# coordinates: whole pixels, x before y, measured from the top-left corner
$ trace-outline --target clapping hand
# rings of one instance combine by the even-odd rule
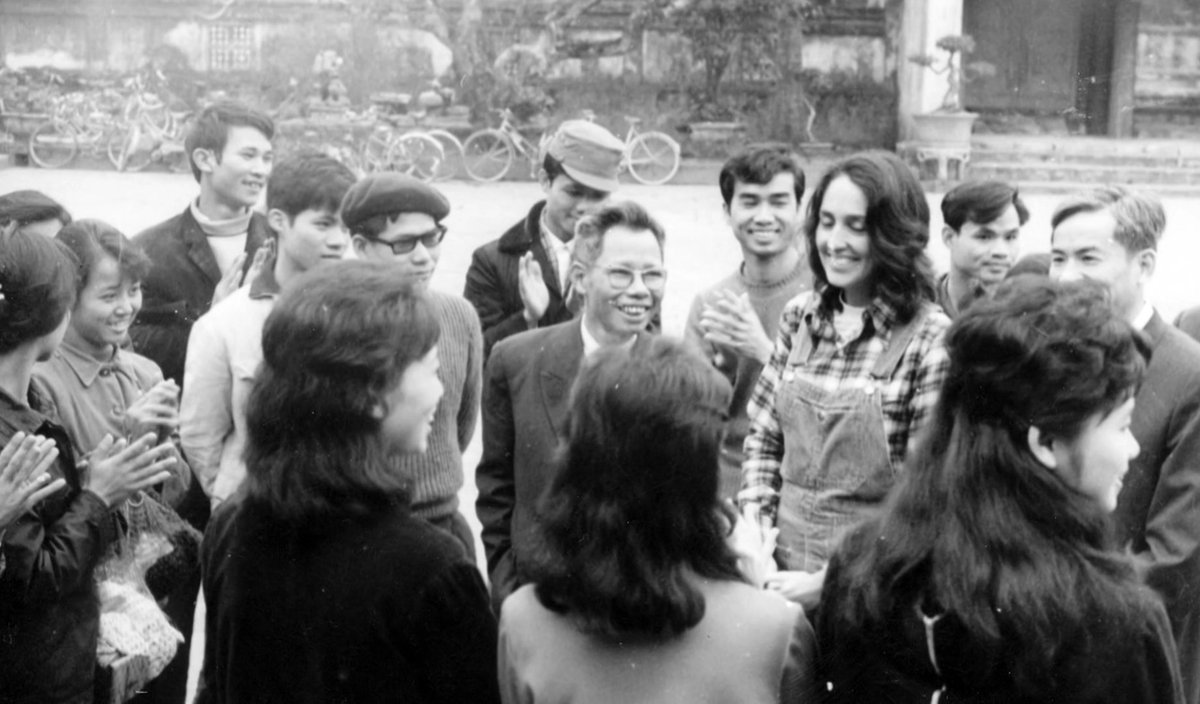
[[[156,433],[148,433],[129,444],[123,439],[114,441],[111,436],[106,436],[86,460],[87,470],[84,486],[95,494],[111,508],[116,506],[137,492],[168,480],[172,475],[169,469],[176,462],[173,445],[165,443],[154,446]]]
[[[180,390],[177,384],[172,380],[162,380],[132,403],[125,413],[125,427],[127,435],[131,437],[139,437],[148,433],[155,433],[161,442],[173,434],[179,425],[178,402]]]
[[[9,525],[20,515],[65,486],[65,481],[62,477],[51,481],[49,469],[60,453],[53,441],[40,436],[17,432],[0,452],[0,530]]]
[[[764,329],[746,294],[737,295],[729,290],[718,291],[716,300],[705,305],[700,317],[699,325],[705,340],[718,347],[734,351],[738,356],[756,360],[764,366],[769,362],[774,343]]]
[[[518,265],[519,291],[524,307],[524,317],[530,328],[535,327],[548,308],[550,295],[544,280],[540,264],[536,261],[532,252],[527,252],[521,259]]]
[[[738,564],[744,575],[757,587],[763,587],[776,571],[774,555],[778,533],[778,528],[763,529],[757,510],[751,506],[746,506],[734,526],[730,538],[733,549],[738,556]]]

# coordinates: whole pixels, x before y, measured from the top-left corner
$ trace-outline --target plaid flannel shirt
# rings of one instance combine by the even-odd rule
[[[795,370],[799,377],[828,391],[868,386],[873,365],[884,351],[897,324],[894,308],[881,300],[875,300],[864,314],[864,328],[856,340],[839,340],[831,320],[817,314],[821,296],[808,291],[789,302],[782,315],[780,329],[770,361],[762,371],[748,405],[751,428],[745,442],[742,488],[738,496],[739,505],[757,507],[764,528],[774,527],[782,481],[781,468],[785,442],[774,400],[797,334],[813,334],[815,347],[808,364]],[[950,321],[934,303],[925,303],[926,314],[891,379],[881,387],[884,423],[892,465],[900,468],[914,439],[936,403],[949,361],[942,339]]]

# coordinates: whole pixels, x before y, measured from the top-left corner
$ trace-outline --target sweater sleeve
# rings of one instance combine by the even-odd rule
[[[464,305],[463,324],[467,327],[468,337],[468,349],[466,373],[457,418],[458,440],[460,451],[465,452],[473,437],[479,415],[482,384],[483,339],[480,322],[477,313],[468,305]]]
[[[411,610],[411,616],[405,630],[416,651],[414,660],[418,665],[423,688],[428,696],[427,701],[454,704],[465,702],[485,704],[499,701],[497,670],[497,625],[490,608],[487,589],[477,568],[464,561],[453,563],[429,581]]]

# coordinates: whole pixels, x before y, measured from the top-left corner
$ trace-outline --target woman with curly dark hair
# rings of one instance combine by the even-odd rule
[[[407,477],[392,470],[388,455],[424,451],[442,389],[437,373],[438,324],[429,303],[412,293],[388,263],[342,262],[308,272],[286,289],[267,319],[263,332],[263,360],[247,404],[247,477],[240,493],[213,513],[202,550],[207,639],[199,702],[496,702],[495,621],[482,577],[454,538],[410,514]]]
[[[760,376],[748,408],[751,427],[746,441],[740,502],[744,515],[765,531],[778,530],[777,562],[781,571],[767,579],[766,586],[808,605],[816,605],[828,560],[841,534],[877,508],[892,485],[912,443],[933,406],[947,364],[941,338],[950,323],[935,303],[931,264],[925,252],[929,239],[930,210],[922,188],[907,165],[888,152],[864,152],[839,161],[824,176],[810,198],[805,229],[815,288],[787,304],[772,357]]]
[[[1004,283],[994,301],[978,301],[947,334],[950,369],[928,433],[880,515],[850,533],[831,562],[818,617],[822,669],[833,702],[1125,702],[1145,704],[1183,701],[1174,646],[1163,606],[1138,578],[1129,558],[1114,551],[1109,520],[1129,462],[1139,449],[1128,424],[1148,353],[1147,344],[1129,324],[1115,316],[1103,289],[1092,283],[1054,284],[1031,276]]]
[[[707,361],[677,341],[650,337],[629,349],[613,348],[596,351],[576,380],[569,413],[567,437],[559,468],[541,503],[541,549],[529,573],[532,583],[513,593],[504,604],[501,619],[500,674],[502,695],[505,702],[786,702],[807,700],[812,688],[813,633],[800,607],[751,585],[739,570],[738,557],[728,543],[734,512],[718,500],[718,454],[731,388]]]

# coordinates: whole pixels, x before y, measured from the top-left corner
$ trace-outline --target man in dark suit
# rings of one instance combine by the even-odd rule
[[[1053,215],[1051,278],[1066,280],[1085,277],[1107,284],[1118,313],[1144,332],[1152,345],[1152,356],[1135,401],[1131,430],[1141,449],[1123,480],[1114,517],[1119,544],[1130,549],[1149,586],[1160,594],[1167,609],[1178,649],[1186,702],[1200,704],[1200,344],[1166,323],[1145,298],[1145,287],[1156,269],[1157,245],[1165,227],[1165,214],[1158,200],[1117,186],[1107,186],[1061,203]]]
[[[538,178],[546,198],[533,206],[525,218],[514,225],[498,239],[479,247],[474,253],[467,273],[464,296],[476,309],[482,324],[485,360],[497,342],[518,332],[556,324],[572,319],[567,294],[571,244],[578,220],[598,207],[618,186],[619,168],[624,144],[601,126],[581,119],[563,122],[547,144]]]
[[[265,190],[273,158],[271,140],[275,131],[270,117],[237,103],[217,103],[202,111],[184,141],[201,194],[180,214],[137,235],[134,239],[152,261],[152,269],[143,282],[143,307],[130,332],[135,350],[159,364],[165,377],[182,384],[187,343],[192,324],[216,302],[238,288],[249,265],[248,256],[267,240],[271,232],[264,215],[251,211]]]
[[[486,553],[494,606],[498,610],[505,597],[524,581],[523,564],[528,562],[538,523],[536,503],[552,476],[559,440],[564,434],[570,388],[582,362],[591,351],[609,345],[633,345],[645,332],[660,305],[667,275],[663,267],[663,229],[636,203],[613,203],[584,218],[579,225],[570,269],[571,281],[582,300],[582,314],[579,319],[515,335],[497,344],[486,366],[482,408],[483,454],[475,475],[479,493],[476,507]]]

